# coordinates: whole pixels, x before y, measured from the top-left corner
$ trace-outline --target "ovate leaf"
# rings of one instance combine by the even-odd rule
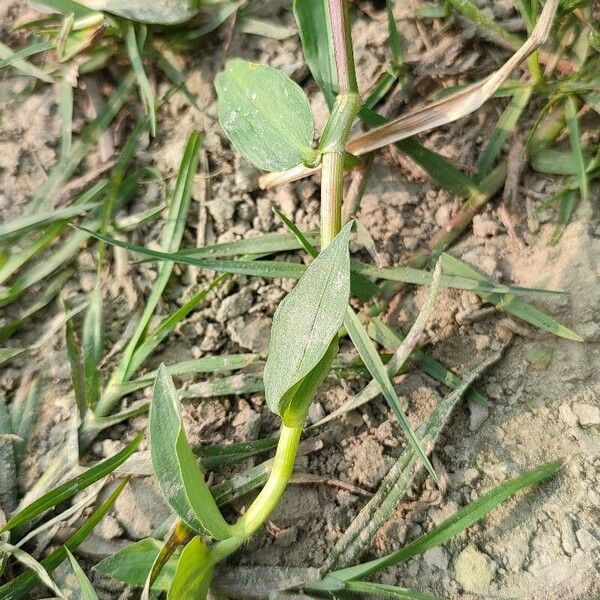
[[[348,223],[326,249],[322,251],[304,273],[294,288],[281,303],[274,315],[268,356],[264,373],[266,400],[272,411],[280,416],[287,424],[301,415],[295,415],[290,402],[296,389],[302,385],[302,381],[324,358],[343,321],[350,292],[350,277],[349,238],[353,223]]]
[[[170,374],[165,366],[161,365],[158,372],[150,408],[149,420],[150,450],[154,471],[164,496],[172,508],[187,525],[196,531],[207,533],[218,539],[228,538],[230,527],[223,518],[210,492],[188,442],[183,426],[178,396]]]
[[[186,545],[179,559],[174,579],[168,594],[168,600],[181,600],[185,599],[204,600],[207,595],[214,571],[214,563],[210,559],[209,549],[200,537],[196,536]]]
[[[225,70],[216,77],[215,84],[218,96],[219,120],[228,137],[240,153],[259,168],[268,171],[277,171],[290,168],[304,162],[314,162],[316,153],[312,146],[314,130],[309,103],[302,89],[281,71],[271,67],[236,59],[228,62]]]
[[[199,1],[195,0],[171,0],[164,2],[141,0],[81,0],[81,4],[96,10],[102,10],[135,21],[152,24],[172,25],[189,20],[197,13]]]

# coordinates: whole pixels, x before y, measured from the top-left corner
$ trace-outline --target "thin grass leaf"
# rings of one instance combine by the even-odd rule
[[[530,164],[533,169],[540,173],[558,175],[578,175],[578,166],[572,152],[567,152],[551,148],[543,147],[531,153]]]
[[[324,571],[354,563],[360,558],[379,530],[389,518],[392,513],[419,476],[422,469],[417,463],[418,458],[410,446],[400,456],[392,466],[381,483],[377,491],[360,512],[336,544],[322,565]],[[425,423],[419,427],[417,434],[423,445],[429,449],[434,447],[442,432],[450,421],[457,405],[467,390],[489,367],[500,359],[502,355],[501,350],[463,376],[460,386],[443,398]]]
[[[386,0],[386,9],[388,29],[389,38],[388,42],[392,57],[392,61],[397,65],[402,65],[404,61],[404,56],[405,54],[403,42],[398,31],[393,13],[393,4],[392,0]]]
[[[0,60],[0,69],[9,65],[16,61],[27,58],[33,55],[47,51],[53,47],[53,42],[47,41],[38,41],[40,42],[35,42],[17,51],[11,51],[12,53],[7,57]],[[0,55],[8,53],[5,48],[4,50],[0,49]]]
[[[225,242],[205,247],[185,249],[180,250],[177,255],[187,255],[196,258],[218,258],[257,254],[269,254],[297,250],[303,246],[294,235],[278,233],[268,233],[257,237],[244,239],[231,242]],[[311,243],[316,244],[319,240],[319,231],[307,232],[302,235]]]
[[[193,449],[195,453],[200,459],[203,468],[209,471],[221,467],[233,464],[250,457],[264,453],[275,448],[277,444],[277,438],[274,437],[270,438],[264,438],[247,442],[236,443],[223,446],[216,445],[206,446],[201,446]]]
[[[224,355],[207,356],[199,359],[192,359],[165,366],[172,377],[176,377],[184,375],[210,372],[214,373],[226,371],[235,371],[256,363],[262,358],[257,354],[228,354]],[[157,374],[156,369],[132,381],[123,384],[119,387],[119,391],[122,396],[138,390],[153,384]]]
[[[56,596],[62,600],[68,600],[67,596],[64,593],[52,579],[42,564],[35,560],[32,556],[21,549],[6,542],[0,540],[0,551],[11,555],[18,561],[35,573],[37,577],[47,588],[51,589]]]
[[[84,377],[85,399],[87,405],[91,410],[95,407],[100,397],[101,381],[100,364],[102,360],[104,345],[103,318],[102,311],[103,307],[102,288],[99,277],[91,295],[84,320],[82,338],[83,364]]]
[[[161,489],[168,503],[184,522],[195,531],[207,533],[218,539],[225,539],[230,536],[230,526],[223,518],[207,485],[190,447],[183,426],[178,396],[171,378],[165,367],[161,366],[158,373],[152,399],[149,418],[150,448],[153,467]]]
[[[67,558],[66,549],[72,551],[80,545],[93,531],[98,524],[110,509],[128,482],[127,478],[117,486],[115,490],[103,504],[91,516],[64,544],[40,562],[46,571],[51,572],[57,567]],[[29,571],[13,579],[0,587],[0,597],[3,600],[18,600],[26,596],[38,583],[38,579],[36,574]]]
[[[74,478],[64,483],[37,499],[14,515],[0,528],[0,534],[14,529],[33,519],[47,510],[67,500],[111,473],[128,459],[137,449],[142,439],[144,434],[140,433],[124,448],[115,455],[96,464]]]
[[[331,25],[327,3],[323,0],[294,0],[293,7],[294,16],[297,22],[305,60],[315,81],[323,93],[330,109],[332,108],[338,87],[335,60],[331,38]]]
[[[169,254],[177,251],[182,239],[190,203],[192,183],[198,167],[199,151],[203,138],[196,132],[192,132],[189,136],[180,166],[176,183],[165,226],[162,233],[161,247],[164,253]],[[109,382],[103,392],[96,410],[96,416],[103,417],[109,414],[117,403],[119,397],[115,395],[115,388],[123,383],[132,376],[131,360],[136,350],[143,341],[150,321],[171,276],[174,264],[169,261],[161,264],[151,292],[135,332],[124,351],[122,357]]]
[[[65,547],[65,551],[78,582],[81,593],[82,600],[98,600],[98,597],[90,581],[77,561],[68,548]]]
[[[25,388],[20,390],[16,397],[13,401],[10,408],[12,427],[12,432],[21,439],[14,443],[15,457],[18,469],[25,458],[30,436],[33,430],[40,413],[39,408],[42,390],[40,380],[36,379],[27,384]]]
[[[519,37],[507,31],[500,25],[478,8],[474,3],[469,0],[448,0],[448,4],[462,15],[488,34],[490,37],[509,49],[516,49],[523,44],[523,40]]]
[[[410,360],[414,362],[421,370],[431,377],[453,389],[460,387],[463,383],[461,378],[435,359],[427,354],[423,350],[417,349],[410,355]],[[376,318],[370,320],[367,331],[370,337],[386,349],[394,352],[398,349],[405,338],[403,334],[395,330]],[[483,405],[490,403],[485,397],[475,390],[469,389],[466,394],[467,398]]]
[[[414,449],[436,483],[440,482],[428,457],[425,450],[421,445],[410,424],[399,401],[389,374],[379,356],[362,323],[352,308],[348,307],[344,321],[344,325],[363,362],[378,385],[386,401],[394,413],[406,435],[410,446]],[[440,285],[435,276],[432,286]],[[441,271],[438,266],[436,273],[438,279]]]
[[[588,177],[586,172],[587,168],[581,144],[581,140],[579,124],[577,116],[577,105],[575,100],[572,96],[568,96],[565,105],[565,117],[568,129],[572,156],[577,168],[577,176],[582,200],[587,200],[588,194]]]
[[[574,341],[583,341],[580,336],[529,304],[511,295],[482,294],[478,293],[483,300],[494,305],[499,309],[525,321],[530,324],[543,330],[563,338]],[[463,262],[447,254],[442,254],[441,259],[445,272],[461,276],[471,277],[483,281],[488,281],[486,277],[480,274],[477,270]]]
[[[57,275],[47,283],[43,290],[37,297],[33,303],[21,312],[16,318],[12,319],[0,328],[0,341],[6,340],[24,325],[29,323],[31,317],[50,303],[64,287],[65,283],[70,279],[73,274],[73,270],[67,270]]]
[[[41,211],[34,214],[16,218],[0,226],[0,242],[4,242],[18,238],[35,229],[46,227],[56,222],[67,221],[73,218],[84,214],[99,206],[99,203],[91,203],[79,204],[52,211]]]
[[[571,219],[572,215],[576,208],[579,202],[578,194],[577,191],[566,189],[560,196],[559,213],[556,227],[551,236],[549,241],[549,245],[556,245],[560,240],[565,230]]]
[[[73,12],[68,14],[64,15],[61,28],[58,34],[56,43],[55,52],[59,62],[64,62],[65,49],[69,36],[73,28],[75,17]]]
[[[199,383],[192,384],[182,391],[181,396],[185,400],[210,398],[231,395],[243,395],[265,391],[265,385],[262,374],[238,374],[227,377],[219,378]]]
[[[25,264],[50,245],[53,241],[57,239],[67,226],[67,222],[63,221],[54,224],[50,224],[44,232],[36,239],[26,245],[16,253],[10,255],[0,267],[0,284],[3,284]],[[101,195],[108,185],[108,179],[102,179],[97,182],[74,201],[73,206],[85,205],[93,202]],[[35,214],[32,218],[36,219]]]
[[[141,99],[150,118],[151,136],[156,136],[156,102],[154,94],[143,65],[140,53],[140,49],[138,37],[145,39],[145,27],[140,25],[140,29],[143,28],[141,35],[136,32],[136,28],[133,22],[128,22],[125,26],[125,43],[127,51],[137,82],[140,92]]]
[[[66,316],[65,323],[65,331],[67,354],[69,360],[72,385],[80,418],[83,418],[87,409],[86,395],[85,376],[83,362],[83,351],[79,341],[72,316],[69,316],[69,308],[65,300],[63,302],[63,308]]]
[[[6,363],[10,362],[15,358],[26,352],[27,352],[27,348],[11,347],[7,348],[0,348],[0,366],[2,366]]]
[[[165,338],[174,330],[176,326],[192,312],[204,300],[210,292],[218,287],[228,279],[228,274],[222,274],[214,279],[198,292],[174,313],[163,321],[158,327],[145,338],[143,343],[138,347],[131,358],[130,367],[130,373],[135,372],[140,365],[146,360]]]
[[[60,190],[73,174],[98,141],[100,137],[123,107],[135,80],[133,73],[129,73],[122,78],[118,87],[110,97],[95,119],[85,127],[81,134],[80,139],[73,143],[71,151],[66,159],[61,161],[53,167],[48,176],[29,202],[26,213],[30,214],[37,212],[42,205],[48,207],[52,206],[55,199]]]
[[[230,16],[234,15],[243,4],[244,0],[230,1],[226,3],[214,6],[214,10],[204,21],[199,27],[186,30],[181,30],[175,31],[173,35],[168,39],[175,44],[185,44],[194,41],[214,31],[224,23]]]
[[[17,57],[17,53],[0,41],[0,59],[6,66],[10,66],[24,74],[41,80],[47,83],[51,83],[54,81],[52,77],[31,63],[22,58]]]
[[[434,596],[417,591],[379,583],[375,583],[363,581],[350,581],[345,584],[344,590],[348,592],[352,595],[357,594],[363,597],[363,594],[368,594],[372,597],[405,600],[445,600],[438,596]]]
[[[6,514],[11,514],[16,507],[18,500],[17,473],[17,466],[12,437],[13,433],[10,415],[6,403],[4,392],[0,392],[0,464],[2,464],[2,469],[0,469],[0,508]],[[0,572],[1,570],[1,559],[0,561]]]
[[[197,258],[189,251],[170,253],[163,252],[136,245],[91,231],[85,230],[89,235],[108,243],[148,257],[164,261],[171,261],[194,266],[209,270],[267,278],[284,278],[299,279],[307,269],[304,264],[264,260],[238,260],[232,261]],[[485,293],[492,293],[522,295],[538,295],[545,296],[562,295],[566,292],[513,286],[506,286],[463,276],[442,275],[441,286]],[[351,267],[353,275],[363,275],[367,277],[420,285],[430,285],[432,280],[432,274],[427,271],[410,267],[396,267],[382,268],[352,260]],[[238,254],[238,250],[250,247],[257,251],[260,245],[254,245],[254,239],[251,244],[240,244],[237,251],[233,243],[226,248],[215,250],[216,253]],[[302,247],[315,257],[312,237],[307,237],[296,228],[296,232],[301,235],[304,241],[297,241],[296,247]],[[264,245],[265,250],[277,251],[281,249],[280,240],[273,240],[273,244]],[[197,254],[204,255],[203,251]]]
[[[527,472],[498,486],[475,501],[460,509],[456,513],[424,535],[395,552],[381,558],[373,560],[363,564],[335,571],[330,575],[340,581],[354,580],[378,572],[387,567],[403,562],[432,548],[443,544],[482,519],[491,511],[523,488],[535,485],[557,473],[564,464],[562,460],[557,460]]]
[[[56,12],[60,14],[65,15],[72,13],[74,14],[76,18],[83,18],[98,15],[98,12],[88,7],[81,3],[76,2],[73,0],[35,0],[36,4],[40,5],[53,12]]]
[[[533,89],[532,87],[527,87],[519,89],[515,92],[510,102],[502,114],[488,139],[484,148],[477,162],[477,182],[481,181],[490,171],[494,163],[500,154],[505,143],[509,135],[513,132],[531,97]]]

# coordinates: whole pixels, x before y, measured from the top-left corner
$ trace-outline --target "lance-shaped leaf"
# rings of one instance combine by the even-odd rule
[[[225,70],[216,77],[215,84],[218,96],[219,120],[228,137],[240,153],[259,168],[268,171],[287,169],[304,162],[314,162],[317,153],[312,147],[314,129],[309,103],[301,88],[282,72],[271,67],[236,59],[228,62]]]
[[[185,598],[193,598],[197,600],[202,600],[206,598],[214,571],[214,562],[210,560],[210,551],[200,536],[196,536],[186,545],[180,556],[173,582],[168,594],[168,600],[179,600]]]
[[[274,316],[269,351],[264,373],[266,400],[272,411],[280,416],[289,424],[305,417],[296,413],[292,404],[294,393],[302,384],[303,380],[317,367],[327,353],[343,321],[350,292],[349,238],[353,223],[348,223],[325,250],[321,252],[304,273],[294,288],[280,304]]]
[[[184,522],[196,531],[207,533],[218,539],[223,539],[229,536],[230,527],[221,514],[206,483],[188,442],[183,425],[179,401],[171,376],[165,366],[160,365],[151,402],[149,418],[150,450],[154,470],[161,489],[169,504]]]

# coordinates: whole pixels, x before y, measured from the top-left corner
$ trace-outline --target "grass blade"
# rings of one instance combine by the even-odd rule
[[[90,581],[77,561],[68,548],[65,547],[65,552],[70,562],[78,582],[81,593],[82,600],[98,600],[98,597]]]
[[[87,538],[110,509],[128,482],[128,480],[125,480],[119,484],[115,490],[103,504],[92,515],[79,530],[78,530],[66,541],[64,545],[53,552],[40,563],[49,573],[58,566],[67,558],[66,549],[73,551],[76,548]],[[0,597],[3,600],[18,600],[26,596],[38,583],[38,579],[36,574],[29,571],[22,574],[0,587]]]
[[[414,362],[421,370],[431,377],[453,389],[460,387],[463,383],[462,379],[438,361],[421,350],[417,348],[410,356],[410,360]],[[386,349],[394,352],[398,349],[405,338],[403,334],[395,330],[376,318],[374,318],[369,323],[367,331],[370,337]],[[477,391],[469,389],[466,394],[468,398],[481,404],[487,404],[488,400]]]
[[[101,381],[99,366],[102,360],[104,344],[102,309],[103,302],[102,297],[102,289],[99,277],[97,282],[92,292],[84,319],[82,339],[83,363],[85,398],[87,406],[92,409],[96,406],[100,395]]]
[[[74,478],[58,486],[33,502],[11,517],[0,529],[0,534],[14,529],[33,519],[47,510],[67,500],[109,474],[126,461],[137,449],[143,437],[143,433],[139,433],[128,445],[115,455],[98,463]]]
[[[85,382],[85,377],[83,363],[83,351],[77,335],[72,315],[69,315],[69,308],[65,301],[63,301],[63,306],[66,318],[65,321],[65,335],[66,339],[67,355],[69,359],[71,378],[75,398],[79,413],[80,418],[82,419],[87,409]]]
[[[362,598],[364,594],[368,594],[373,597],[404,600],[445,600],[440,597],[427,594],[414,590],[388,585],[363,581],[348,581],[343,589],[353,594],[360,594]]]
[[[413,485],[421,469],[415,469],[417,457],[412,448],[407,448],[400,456],[388,472],[377,491],[337,542],[324,563],[323,570],[327,571],[333,568],[353,563],[358,560],[381,527],[388,519],[406,493]],[[429,448],[433,447],[454,413],[456,406],[466,391],[481,375],[484,371],[501,358],[502,350],[480,364],[464,376],[461,385],[443,399],[432,413],[426,423],[421,426],[417,433],[423,445]]]
[[[389,374],[379,356],[362,323],[354,311],[349,306],[344,320],[344,324],[353,343],[374,380],[378,385],[384,397],[398,420],[408,439],[410,445],[418,455],[436,483],[439,481],[432,464],[428,458],[425,450],[421,445],[410,424],[401,406],[395,391]],[[440,284],[434,279],[433,286]],[[439,266],[437,272],[438,278],[440,271]]]
[[[581,144],[580,130],[577,115],[577,105],[575,100],[572,96],[568,96],[565,105],[565,117],[568,129],[572,155],[577,168],[577,175],[581,197],[585,201],[588,196],[588,177],[586,172],[587,168]]]
[[[543,330],[563,338],[574,341],[583,341],[580,336],[529,304],[509,295],[505,296],[478,293],[483,300],[494,305],[498,308]],[[445,253],[441,258],[444,270],[448,273],[469,277],[487,282],[487,278],[480,274],[477,270],[463,262]]]
[[[190,203],[192,183],[197,170],[199,158],[199,151],[203,138],[196,132],[192,132],[189,136],[180,166],[173,196],[165,226],[163,230],[161,246],[164,253],[168,254],[177,251],[182,239]],[[118,400],[114,389],[129,379],[133,373],[131,362],[133,356],[138,347],[142,343],[151,319],[170,278],[174,264],[170,260],[160,265],[156,279],[135,332],[128,344],[119,363],[101,397],[96,410],[96,415],[103,418],[112,411]],[[108,241],[103,235],[99,238]]]
[[[11,66],[27,76],[31,76],[47,83],[52,83],[53,81],[52,77],[34,65],[18,55],[19,54],[1,42],[0,43],[0,59],[4,65],[1,66]],[[28,55],[43,51],[41,50],[37,50]]]
[[[522,489],[536,484],[556,474],[564,464],[562,460],[557,460],[527,472],[498,486],[475,501],[460,509],[456,513],[424,535],[399,550],[381,558],[373,560],[363,564],[332,572],[332,576],[341,581],[351,580],[378,572],[387,567],[392,566],[418,555],[433,547],[443,544],[482,519],[493,509]]]
[[[126,23],[125,39],[125,43],[127,51],[137,82],[139,88],[142,101],[150,118],[151,136],[156,136],[156,103],[155,98],[141,59],[138,37],[142,39],[146,39],[146,27],[143,25],[138,25],[141,33],[137,34],[135,24],[130,21]]]
[[[45,586],[53,591],[56,596],[62,600],[68,600],[67,596],[62,591],[52,579],[42,564],[35,560],[32,556],[21,549],[6,542],[0,540],[0,551],[11,555],[29,569],[34,572],[37,577]]]

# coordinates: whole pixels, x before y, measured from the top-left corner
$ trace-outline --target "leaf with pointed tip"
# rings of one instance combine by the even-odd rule
[[[294,288],[280,304],[274,316],[268,355],[264,373],[266,400],[272,411],[283,418],[284,422],[302,420],[304,415],[297,414],[291,402],[294,391],[326,355],[343,321],[350,294],[350,274],[349,239],[353,223],[348,223],[326,249],[322,251],[306,270]]]
[[[268,66],[235,59],[228,62],[225,70],[218,75],[215,82],[218,98],[219,120],[228,137],[240,153],[259,168],[268,171],[284,170],[305,162],[315,160],[316,152],[312,147],[314,131],[310,105],[302,89],[280,70]]]
[[[75,574],[78,582],[83,600],[98,600],[98,597],[90,581],[81,567],[69,549],[65,547],[65,551]]]
[[[186,598],[198,600],[204,600],[207,595],[214,571],[214,564],[210,559],[209,549],[200,536],[196,536],[186,545],[180,556],[172,585],[168,593],[168,600],[180,600]]]
[[[170,505],[183,521],[195,531],[207,533],[218,539],[224,539],[230,536],[230,527],[222,516],[206,483],[187,439],[183,425],[178,396],[171,377],[165,366],[161,365],[158,372],[151,402],[149,420],[150,450],[154,470],[163,494]]]

